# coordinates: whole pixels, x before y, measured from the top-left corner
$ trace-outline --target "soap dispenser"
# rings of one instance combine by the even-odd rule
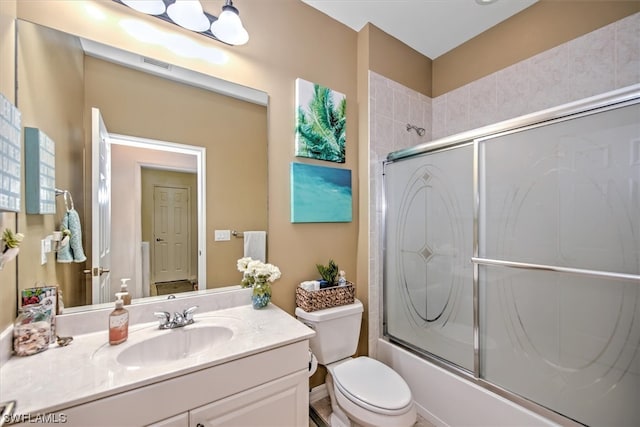
[[[123,308],[124,304],[120,293],[116,293],[115,309],[109,314],[109,344],[116,345],[126,341],[128,337],[129,313],[126,309]]]
[[[121,281],[121,286],[119,294],[122,296],[123,304],[126,305],[130,305],[131,303],[131,295],[128,291],[128,287],[127,282],[131,279],[129,278],[122,278]]]

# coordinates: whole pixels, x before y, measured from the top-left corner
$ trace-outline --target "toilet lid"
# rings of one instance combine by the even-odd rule
[[[412,401],[411,391],[401,376],[384,364],[368,357],[359,357],[335,366],[332,375],[336,385],[344,395],[355,403],[363,402],[367,406],[388,410],[399,410],[408,406]]]

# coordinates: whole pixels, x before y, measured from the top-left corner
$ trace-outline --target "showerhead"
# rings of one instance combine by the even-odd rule
[[[406,126],[406,130],[409,131],[412,129],[416,131],[416,133],[420,136],[424,136],[425,134],[425,129],[411,124],[407,124]]]

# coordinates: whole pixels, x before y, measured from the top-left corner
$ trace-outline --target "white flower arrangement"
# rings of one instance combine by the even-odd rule
[[[245,257],[237,260],[237,270],[243,273],[243,278],[240,285],[244,288],[248,287],[252,287],[259,282],[273,282],[281,277],[281,272],[277,266],[253,259],[249,257]]]

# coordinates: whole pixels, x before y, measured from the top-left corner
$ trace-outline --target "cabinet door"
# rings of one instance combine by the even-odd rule
[[[237,426],[275,426],[279,427],[308,425],[308,376],[307,371],[299,371],[298,373],[292,374],[243,392],[190,411],[190,427]]]
[[[148,427],[188,427],[188,420],[189,422],[188,412],[186,412],[181,414],[159,421],[149,425]]]

